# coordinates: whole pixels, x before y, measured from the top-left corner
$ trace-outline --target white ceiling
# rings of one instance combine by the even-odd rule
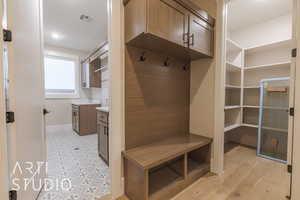
[[[107,39],[107,0],[44,0],[44,35],[46,44],[61,47],[85,51],[90,51],[94,49]],[[89,22],[85,22],[80,20],[80,16],[82,14],[90,16],[93,19]],[[54,39],[52,36],[54,32],[60,39]]]
[[[228,25],[229,31],[233,31],[239,29],[255,24],[275,18],[288,13],[292,11],[292,4],[293,0],[233,0],[229,3],[228,16]]]

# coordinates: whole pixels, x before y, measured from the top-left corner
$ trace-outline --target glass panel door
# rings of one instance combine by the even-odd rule
[[[258,147],[258,154],[259,156],[274,160],[285,163],[287,161],[288,137],[289,103],[289,78],[277,78],[275,79],[265,79],[261,81],[260,90],[260,101],[259,124]]]

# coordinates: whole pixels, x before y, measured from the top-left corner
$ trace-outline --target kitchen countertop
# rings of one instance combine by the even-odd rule
[[[72,104],[77,105],[92,105],[101,104],[100,101],[86,100],[75,100],[77,101],[72,101]]]
[[[105,107],[97,107],[96,110],[109,113],[109,107],[107,106]]]

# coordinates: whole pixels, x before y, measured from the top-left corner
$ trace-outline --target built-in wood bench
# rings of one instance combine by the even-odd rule
[[[211,139],[191,134],[187,134],[186,136],[173,136],[157,142],[128,150],[123,152],[124,160],[125,192],[128,197],[132,200],[137,200],[160,199],[166,200],[175,195],[203,175],[209,171],[210,165],[210,145],[212,141]]]

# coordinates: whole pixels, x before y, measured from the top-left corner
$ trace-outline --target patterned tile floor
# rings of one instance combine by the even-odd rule
[[[63,125],[61,126],[52,126],[47,128],[48,170],[48,178],[55,181],[58,180],[59,183],[64,182],[61,180],[68,179],[71,181],[71,186],[67,184],[65,188],[71,188],[66,191],[60,187],[47,191],[42,191],[38,200],[94,200],[109,193],[110,189],[110,182],[109,169],[105,163],[98,157],[97,134],[86,136],[79,136],[74,132],[72,130],[71,125]],[[48,188],[51,187],[49,183]],[[64,183],[68,183],[66,180]]]

